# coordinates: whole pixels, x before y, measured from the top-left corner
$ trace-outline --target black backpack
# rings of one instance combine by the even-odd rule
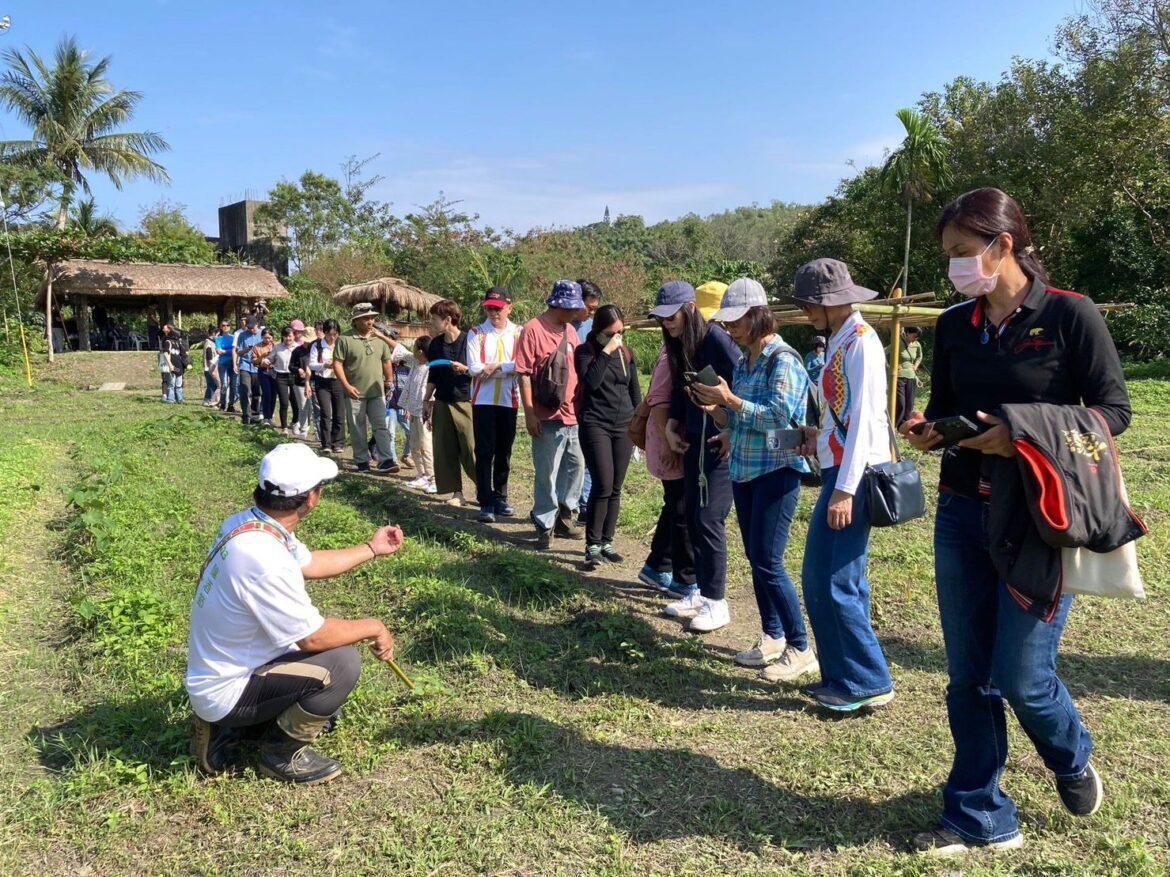
[[[538,405],[554,411],[560,408],[568,397],[567,390],[573,363],[573,349],[568,337],[566,323],[561,340],[556,348],[534,376],[532,383],[533,401]]]

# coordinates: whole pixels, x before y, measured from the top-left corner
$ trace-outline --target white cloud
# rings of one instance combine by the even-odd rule
[[[734,190],[725,184],[705,182],[682,182],[631,188],[557,181],[557,162],[513,158],[499,162],[463,158],[438,167],[420,169],[385,181],[380,196],[393,200],[399,213],[433,200],[441,190],[448,199],[461,202],[462,209],[480,214],[485,223],[522,232],[534,227],[572,226],[599,221],[608,206],[612,216],[631,214],[643,215],[649,223],[694,211],[705,212],[725,206]]]

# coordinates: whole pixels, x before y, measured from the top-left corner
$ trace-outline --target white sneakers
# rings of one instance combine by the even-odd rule
[[[405,485],[405,487],[413,489],[420,489],[426,487],[429,483],[429,479],[425,476],[420,476],[408,481]]]
[[[701,598],[701,603],[698,612],[692,619],[688,626],[689,630],[704,633],[713,631],[726,626],[730,623],[729,607],[726,599],[718,600],[712,600]]]
[[[697,632],[710,632],[730,624],[729,608],[726,600],[710,600],[701,596],[696,585],[685,598],[666,605],[663,611],[667,616],[680,619],[691,619],[687,629]]]
[[[680,600],[667,604],[663,611],[668,617],[683,619],[692,619],[697,616],[704,599],[700,594],[697,587],[693,587],[688,595]]]
[[[756,643],[751,649],[738,653],[734,659],[737,664],[747,667],[763,667],[781,659],[784,653],[787,641],[783,635],[775,639],[762,632],[760,637]]]

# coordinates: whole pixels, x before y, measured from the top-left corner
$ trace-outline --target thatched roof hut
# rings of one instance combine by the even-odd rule
[[[38,297],[38,305],[43,306],[50,292],[56,299],[85,297],[91,304],[99,301],[105,307],[115,309],[134,309],[168,300],[174,309],[196,312],[219,312],[224,304],[241,300],[248,302],[288,297],[288,293],[271,271],[252,266],[168,264],[154,263],[113,263],[101,260],[77,260],[62,261],[51,265]]]
[[[140,310],[157,306],[166,320],[177,312],[214,313],[226,318],[236,307],[253,305],[256,301],[289,297],[274,273],[255,266],[169,264],[155,263],[114,263],[102,260],[64,260],[50,265],[36,302],[46,310],[46,323],[50,325],[52,308],[67,299],[78,314],[78,332],[82,350],[88,349],[88,306],[98,305],[111,310]]]
[[[378,306],[381,311],[392,315],[402,311],[412,311],[421,316],[426,315],[432,305],[442,300],[442,296],[427,292],[394,277],[383,277],[371,281],[343,286],[333,297],[333,301],[339,305],[350,306],[363,302],[368,302]]]

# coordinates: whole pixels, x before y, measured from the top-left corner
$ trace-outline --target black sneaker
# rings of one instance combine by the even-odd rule
[[[492,506],[486,506],[481,508],[476,520],[481,523],[489,524],[490,523],[495,523],[496,519],[494,509]]]
[[[379,473],[386,474],[396,474],[400,471],[400,467],[396,461],[388,459],[379,463],[377,468]]]
[[[583,570],[588,571],[592,571],[598,569],[602,564],[602,547],[597,545],[588,545],[585,550]]]
[[[369,473],[370,469],[370,465],[367,461],[362,463],[356,463],[356,470],[359,472]]]
[[[494,505],[494,512],[496,516],[503,517],[512,517],[516,514],[515,509],[503,500],[498,500]]]
[[[1090,763],[1081,776],[1074,779],[1065,779],[1057,778],[1056,782],[1058,793],[1065,808],[1074,815],[1080,817],[1087,817],[1096,813],[1100,807],[1103,800],[1103,785],[1099,774]]]
[[[607,543],[600,547],[600,555],[605,561],[613,563],[620,563],[623,559],[611,543]]]
[[[539,529],[538,527],[536,542],[539,549],[545,550],[550,548],[553,533],[552,529]]]

